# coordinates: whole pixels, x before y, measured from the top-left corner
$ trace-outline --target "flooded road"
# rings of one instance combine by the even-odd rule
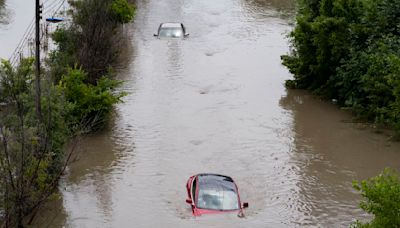
[[[272,227],[346,227],[355,218],[366,218],[358,208],[359,196],[352,188],[351,182],[378,174],[386,166],[400,168],[400,144],[388,141],[386,135],[379,135],[350,122],[352,116],[302,91],[286,91],[283,85],[291,76],[281,64],[280,56],[289,50],[285,36],[291,29],[289,22],[293,20],[294,0],[276,0],[137,0],[138,12],[134,24],[128,29],[131,39],[126,60],[129,66],[121,70],[119,78],[126,81],[122,89],[130,94],[116,108],[116,113],[107,130],[83,139],[77,159],[70,167],[60,186],[62,199],[50,208],[53,213],[45,213],[37,218],[46,221],[40,227]],[[238,184],[242,200],[250,203],[244,219],[233,215],[192,218],[190,207],[185,203],[186,195],[185,184],[189,176],[203,172],[219,173],[232,176]],[[187,40],[172,41],[156,39],[152,36],[160,22],[177,21],[184,23],[191,35]]]

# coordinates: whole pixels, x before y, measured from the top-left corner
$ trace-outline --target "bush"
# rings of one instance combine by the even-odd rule
[[[117,45],[121,38],[121,24],[130,22],[134,15],[134,8],[124,0],[78,0],[69,2],[72,9],[72,23],[59,28],[52,36],[58,46],[57,50],[51,53],[48,63],[48,67],[43,69],[40,82],[42,91],[40,96],[35,92],[34,59],[30,58],[21,60],[19,66],[13,67],[5,60],[0,65],[0,104],[5,106],[0,112],[0,224],[4,227],[24,227],[27,215],[32,215],[31,221],[35,214],[35,210],[52,195],[58,186],[58,182],[69,161],[74,150],[75,144],[67,151],[62,150],[67,140],[73,140],[74,136],[81,134],[82,130],[95,130],[102,126],[112,110],[113,105],[120,102],[124,93],[114,92],[120,82],[111,79],[109,72],[116,59],[118,52]],[[71,68],[78,65],[82,68]]]
[[[125,0],[114,0],[111,5],[111,11],[114,19],[120,23],[122,24],[129,23],[133,19],[135,11],[135,8],[131,5]]]
[[[75,68],[70,68],[67,74],[63,76],[58,87],[63,91],[66,100],[70,105],[68,119],[70,125],[73,129],[82,125],[87,128],[92,129],[96,129],[107,119],[108,115],[112,110],[114,104],[121,102],[121,97],[123,97],[125,93],[113,93],[114,90],[121,82],[103,77],[99,79],[96,85],[93,85],[85,82],[87,75],[83,70]]]
[[[343,58],[347,56],[349,52],[352,38],[351,33],[353,24],[359,21],[358,15],[362,8],[356,0],[330,0],[310,1],[304,0],[299,2],[299,13],[297,17],[297,24],[294,30],[290,34],[294,50],[291,55],[286,56],[282,56],[283,64],[289,68],[290,72],[294,74],[297,87],[303,89],[310,89],[323,95],[332,96],[336,96],[336,91],[330,80],[330,76],[334,75]]]
[[[50,63],[54,69],[56,80],[60,77],[59,73],[66,74],[65,67],[73,67],[77,65],[87,72],[87,81],[95,85],[98,79],[107,74],[109,68],[115,64],[121,47],[122,33],[121,25],[129,22],[134,18],[135,8],[125,0],[79,0],[70,2],[73,10],[71,10],[72,24],[60,28],[53,34],[53,38],[59,48],[52,56]]]
[[[366,227],[377,228],[379,227],[392,228],[400,227],[400,178],[399,173],[392,169],[385,169],[381,174],[376,177],[360,182],[361,183],[356,182],[353,184],[355,189],[361,192],[364,199],[360,204],[360,207],[367,212],[373,214],[374,216],[373,220],[367,223],[363,223],[359,221],[355,222],[351,227]]]
[[[37,119],[35,103],[37,98],[33,81],[34,77],[33,58],[21,60],[20,64],[14,69],[6,60],[1,64],[0,69],[1,92],[0,99],[7,107],[0,112],[0,206],[2,225],[6,227],[22,227],[23,218],[29,214],[51,195],[56,188],[61,175],[64,156],[63,146],[66,140],[67,132],[64,120],[65,115],[63,97],[53,85],[42,82],[44,86],[42,91],[47,96],[42,96],[42,120]]]
[[[338,73],[335,77],[336,85],[339,89],[339,100],[343,101],[345,106],[352,107],[357,114],[366,119],[373,120],[378,123],[396,125],[400,120],[396,110],[399,108],[397,103],[400,99],[400,95],[398,92],[398,86],[400,82],[400,38],[392,36],[386,36],[376,40],[363,50],[352,52],[349,59],[339,68]]]
[[[310,90],[329,99],[336,99],[340,105],[349,107],[362,119],[393,127],[400,136],[400,37],[400,0],[299,0],[299,9],[296,26],[290,35],[293,48],[292,54],[281,57],[284,65],[294,74],[294,80],[286,83],[289,88],[297,88]]]
[[[56,42],[58,49],[51,54],[48,62],[54,82],[59,85],[59,87],[63,92],[68,103],[69,111],[68,122],[73,129],[97,129],[105,122],[112,108],[113,104],[120,102],[122,93],[115,94],[113,90],[122,83],[111,79],[110,69],[116,63],[120,48],[121,41],[123,33],[121,33],[121,24],[127,23],[133,19],[134,13],[134,7],[125,0],[78,0],[76,1],[71,1],[73,23],[67,26],[61,26],[53,33],[52,38]]]

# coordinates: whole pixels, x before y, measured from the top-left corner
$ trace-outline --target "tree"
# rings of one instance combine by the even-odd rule
[[[335,86],[331,80],[331,76],[336,74],[337,67],[341,65],[341,61],[348,56],[352,38],[352,25],[359,21],[358,14],[362,10],[358,0],[304,0],[299,2],[299,13],[296,19],[297,23],[295,28],[290,34],[293,49],[291,55],[282,56],[283,64],[289,68],[290,72],[294,74],[295,80],[291,84],[298,88],[312,90],[326,96],[335,96]]]
[[[393,127],[400,136],[400,95],[399,91],[400,73],[399,57],[400,53],[400,0],[299,0],[299,7],[296,26],[290,35],[293,49],[290,55],[282,56],[283,63],[294,75],[294,80],[287,80],[286,85],[292,88],[307,89],[326,98],[338,100],[338,104],[352,110],[358,118],[378,124]]]
[[[134,18],[135,8],[125,0],[76,0],[78,1],[70,1],[73,23],[66,27],[62,27],[54,34],[53,38],[59,47],[59,51],[52,54],[51,62],[56,63],[61,63],[63,68],[57,67],[55,73],[58,73],[55,78],[59,79],[61,75],[66,73],[68,67],[72,68],[77,65],[87,72],[87,82],[93,84],[103,76],[109,74],[109,70],[115,62],[119,52],[121,41],[121,25],[129,22]]]
[[[73,20],[71,24],[60,28],[53,36],[59,48],[51,54],[48,62],[50,71],[43,71],[41,104],[42,112],[40,122],[35,114],[35,99],[33,66],[34,58],[22,59],[18,67],[12,67],[7,61],[3,61],[0,66],[0,103],[5,105],[4,109],[0,110],[0,221],[3,227],[22,227],[33,219],[38,209],[56,190],[60,179],[74,151],[76,144],[75,138],[87,130],[93,130],[93,126],[104,122],[111,112],[114,104],[119,102],[124,93],[115,92],[116,87],[121,82],[111,79],[110,69],[116,59],[118,42],[121,26],[119,25],[130,22],[134,15],[134,8],[124,0],[70,0]],[[69,150],[65,151],[64,145],[68,142],[72,145]],[[27,215],[31,215],[31,219],[26,219]]]
[[[35,113],[35,92],[33,82],[33,59],[23,59],[17,68],[13,69],[7,61],[3,61],[0,67],[0,74],[1,88],[0,101],[6,105],[5,109],[1,111],[0,126],[0,207],[5,227],[22,227],[24,218],[44,202],[56,189],[63,170],[63,164],[65,164],[63,146],[66,139],[65,123],[63,116],[64,107],[63,98],[58,90],[53,86],[47,86],[46,95],[42,98],[43,112],[43,121],[40,125]]]

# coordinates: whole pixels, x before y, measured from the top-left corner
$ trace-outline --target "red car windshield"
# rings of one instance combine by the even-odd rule
[[[240,209],[239,207],[238,196],[236,191],[236,187],[232,179],[228,177],[216,175],[200,175],[198,179],[199,181],[199,189],[196,206],[201,209],[216,210],[236,210]]]

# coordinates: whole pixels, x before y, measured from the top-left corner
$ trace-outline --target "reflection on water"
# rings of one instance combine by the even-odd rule
[[[299,179],[296,192],[298,199],[302,204],[301,209],[308,214],[307,219],[303,225],[320,224],[324,227],[341,226],[347,226],[352,219],[359,218],[362,213],[358,206],[360,197],[352,188],[352,181],[364,179],[378,174],[386,167],[400,168],[399,162],[400,156],[400,143],[391,142],[384,136],[372,133],[371,131],[358,129],[356,124],[349,123],[352,117],[347,113],[341,111],[335,106],[319,100],[303,91],[297,91],[289,90],[286,96],[279,101],[282,106],[293,113],[293,129],[295,136],[293,140],[294,146],[292,152],[290,164],[294,166]]]
[[[33,225],[32,227],[36,227],[47,228],[54,227],[54,224],[65,224],[66,222],[66,213],[64,207],[63,202],[61,198],[56,198],[42,206],[41,205],[40,211],[36,216],[34,220]]]
[[[243,8],[247,13],[250,18],[261,19],[267,17],[277,17],[289,20],[293,18],[295,11],[295,1],[291,0],[247,0],[242,2]]]

